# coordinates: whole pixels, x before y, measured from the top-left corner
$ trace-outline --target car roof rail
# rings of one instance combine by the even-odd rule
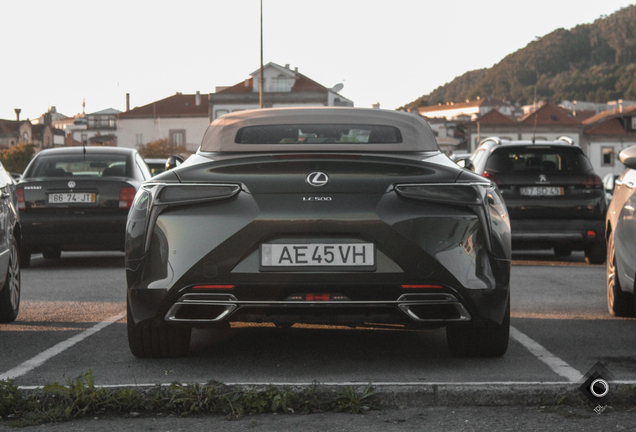
[[[557,141],[563,141],[569,144],[570,145],[575,145],[574,140],[571,138],[567,136],[561,136],[557,138]]]
[[[502,143],[502,139],[500,137],[496,136],[491,136],[482,140],[479,144],[480,145],[485,143],[489,141],[493,141],[495,144],[499,145]]]

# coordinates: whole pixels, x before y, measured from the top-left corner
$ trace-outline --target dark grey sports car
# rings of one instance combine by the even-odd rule
[[[199,151],[183,164],[144,183],[135,198],[126,226],[126,256],[129,347],[136,357],[181,356],[188,352],[192,327],[227,327],[230,322],[267,322],[283,327],[300,323],[357,325],[389,323],[410,328],[446,327],[450,351],[457,356],[502,356],[507,349],[509,330],[510,229],[506,208],[494,183],[459,167],[439,152],[433,132],[423,119],[410,113],[353,108],[284,108],[236,112],[219,118],[207,130]]]

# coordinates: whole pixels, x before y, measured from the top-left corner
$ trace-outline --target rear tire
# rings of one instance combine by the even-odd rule
[[[633,294],[622,291],[619,280],[616,273],[617,269],[616,264],[615,250],[613,233],[610,234],[608,242],[607,265],[607,296],[608,308],[610,315],[618,317],[630,317],[634,316],[634,303]]]
[[[505,354],[508,346],[510,322],[510,302],[509,299],[505,314],[504,319],[500,325],[493,327],[471,327],[467,326],[459,327],[447,327],[446,331],[449,350],[453,356],[460,357],[499,357]]]
[[[607,252],[607,247],[605,242],[601,243],[594,244],[590,246],[585,249],[585,256],[587,264],[602,264],[606,262]]]
[[[15,321],[19,313],[21,289],[20,278],[20,271],[19,254],[15,238],[11,237],[11,244],[9,254],[9,260],[5,283],[0,292],[0,323],[9,323]]]
[[[188,353],[191,336],[191,328],[172,327],[168,326],[162,323],[158,324],[150,322],[146,322],[139,324],[135,324],[131,312],[130,306],[127,301],[127,326],[129,347],[132,354],[137,357],[142,358],[153,358],[180,357],[184,356]]]

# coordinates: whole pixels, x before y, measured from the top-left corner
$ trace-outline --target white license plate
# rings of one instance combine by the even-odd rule
[[[536,186],[534,187],[524,187],[520,188],[520,194],[524,196],[559,196],[564,194],[563,187],[548,187]]]
[[[297,244],[272,244],[261,244],[261,267],[359,267],[361,268],[375,266],[375,249],[373,243],[353,243],[337,244],[331,243],[327,244],[321,243]]]
[[[51,204],[82,203],[95,203],[95,193],[52,193],[48,195],[48,203]]]

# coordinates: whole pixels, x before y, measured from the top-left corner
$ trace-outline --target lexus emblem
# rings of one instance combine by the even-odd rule
[[[68,183],[68,187],[72,189],[76,186],[76,183],[73,181],[69,181]]]
[[[329,180],[329,178],[325,173],[321,172],[313,172],[308,175],[306,180],[310,185],[315,187],[319,187],[323,186],[327,184]]]
[[[547,182],[547,179],[545,175],[541,174],[540,176],[539,174],[539,178],[540,182]]]

